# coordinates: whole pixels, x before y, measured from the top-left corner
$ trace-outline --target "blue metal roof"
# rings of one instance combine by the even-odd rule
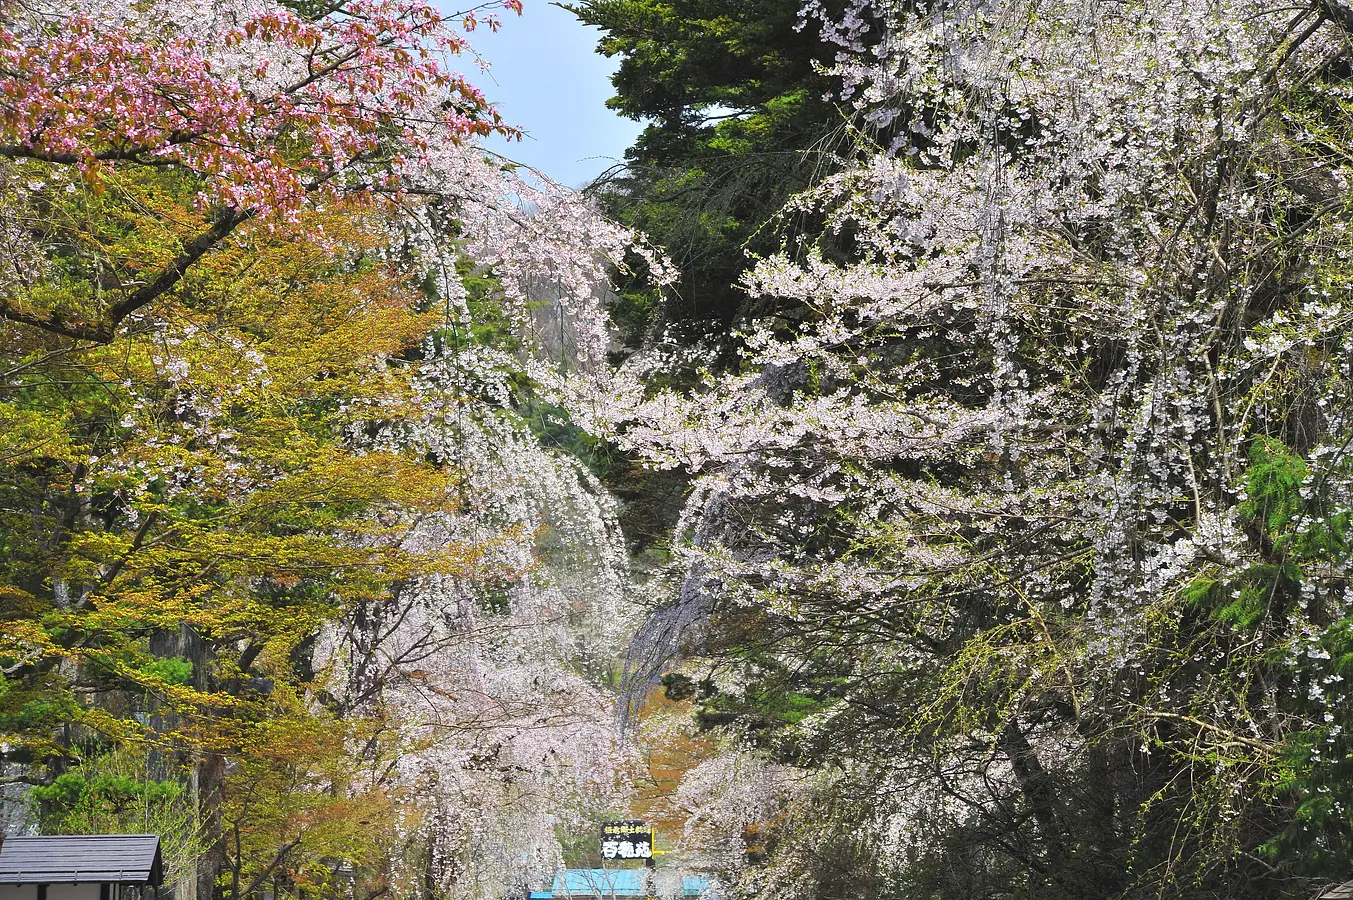
[[[571,897],[579,898],[592,897],[605,899],[649,896],[644,887],[645,874],[654,871],[641,869],[567,869],[557,874],[549,891],[528,891],[527,900],[553,900]],[[684,876],[683,881],[683,897],[698,897],[709,888],[708,880],[699,876]]]

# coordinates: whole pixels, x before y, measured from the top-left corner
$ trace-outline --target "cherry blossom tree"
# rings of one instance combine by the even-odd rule
[[[595,421],[655,464],[692,470],[696,486],[677,533],[682,585],[635,650],[641,685],[686,653],[691,678],[713,671],[706,721],[736,723],[775,757],[825,774],[817,789],[784,798],[782,842],[766,878],[747,882],[748,894],[789,884],[806,896],[839,894],[833,842],[843,831],[872,849],[845,867],[928,897],[1026,891],[1033,895],[1271,896],[1343,874],[1328,851],[1347,840],[1340,768],[1347,709],[1333,662],[1346,634],[1350,322],[1346,287],[1348,11],[1336,5],[1015,3],[807,4],[804,23],[827,21],[839,44],[840,98],[857,109],[863,145],[858,159],[786,208],[786,222],[821,221],[820,232],[787,234],[783,252],[754,262],[743,286],[773,313],[744,324],[739,366],[686,393],[616,382]]]
[[[184,783],[195,830],[182,844],[206,848],[174,873],[180,890],[204,898],[353,891],[484,897],[558,863],[558,829],[623,800],[616,772],[625,765],[604,683],[624,624],[625,562],[609,499],[577,461],[543,448],[520,408],[547,405],[604,373],[610,337],[600,302],[609,274],[642,245],[575,194],[521,173],[474,142],[487,132],[513,133],[453,64],[476,60],[464,32],[495,24],[493,4],[447,19],[429,5],[408,2],[0,4],[0,210],[8,261],[0,291],[0,511],[4,518],[0,702],[5,784],[45,783],[64,770],[94,774],[109,746],[142,758],[154,784]]]
[[[477,134],[515,134],[452,63],[460,55],[476,60],[463,35],[481,20],[496,28],[492,4],[458,15],[460,31],[430,5],[403,0],[350,3],[245,3],[5,4],[0,40],[5,75],[0,83],[0,157],[8,161],[5,215],[15,261],[8,269],[2,317],[66,336],[107,342],[122,322],[173,288],[190,268],[247,221],[274,229],[296,224],[301,208],[350,195],[398,208],[431,199],[462,204],[503,198],[474,192],[484,187],[482,176],[465,182],[469,160],[482,162],[482,153],[463,157],[460,147]],[[54,257],[52,244],[72,239],[60,222],[45,221],[42,188],[49,182],[68,191],[117,192],[121,182],[151,174],[185,179],[205,222],[166,220],[162,252],[119,265],[92,252]],[[93,296],[61,305],[33,287],[53,272],[87,282]],[[502,8],[520,12],[520,3],[508,0]],[[478,234],[478,240],[496,244],[496,236]]]
[[[346,707],[363,713],[378,709],[398,728],[405,751],[395,776],[410,797],[393,876],[407,896],[492,898],[548,880],[563,863],[561,837],[587,831],[601,813],[626,806],[634,759],[622,738],[608,684],[633,618],[628,561],[610,495],[575,457],[544,447],[516,408],[524,399],[511,382],[521,377],[520,361],[448,329],[430,338],[416,379],[417,404],[401,417],[370,403],[366,445],[377,452],[397,448],[434,459],[460,475],[455,512],[423,517],[402,539],[403,550],[434,556],[450,545],[483,547],[479,578],[430,576],[412,581],[382,601],[362,606],[327,635],[318,653]]]

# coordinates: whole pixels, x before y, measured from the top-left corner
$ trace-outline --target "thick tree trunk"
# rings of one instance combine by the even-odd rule
[[[197,765],[196,778],[198,812],[202,831],[207,837],[207,845],[197,864],[196,900],[214,900],[218,896],[216,881],[223,867],[227,848],[222,826],[221,808],[224,794],[225,759],[220,753],[205,753]]]
[[[227,850],[222,820],[222,807],[225,789],[226,759],[220,752],[203,749],[199,754],[194,771],[195,787],[199,826],[204,837],[205,849],[197,863],[195,900],[215,900],[221,894],[216,888],[216,881],[224,866]],[[193,664],[192,685],[199,691],[211,691],[217,687],[211,669],[213,658],[211,647],[186,625],[180,631],[180,654]]]
[[[1043,767],[1036,752],[1013,717],[1003,728],[1000,735],[1000,748],[1010,760],[1021,791],[1039,827],[1046,849],[1047,861],[1054,865],[1066,856],[1065,835],[1057,812],[1055,789],[1051,777]]]

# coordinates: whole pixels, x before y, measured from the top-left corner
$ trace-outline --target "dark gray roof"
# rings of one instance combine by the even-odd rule
[[[5,837],[0,845],[0,884],[41,884],[107,882],[159,885],[164,881],[158,835],[72,835],[31,837],[23,836]]]

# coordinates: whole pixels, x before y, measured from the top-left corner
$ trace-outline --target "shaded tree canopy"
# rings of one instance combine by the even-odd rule
[[[802,15],[797,4],[770,0],[715,4],[699,2],[599,2],[566,5],[580,20],[603,30],[598,51],[621,59],[613,81],[617,93],[607,104],[629,117],[651,121],[626,153],[626,163],[592,186],[609,213],[645,232],[665,249],[680,273],[680,281],[664,300],[639,281],[623,285],[615,316],[632,344],[657,334],[666,323],[713,334],[746,312],[747,297],[736,286],[749,247],[761,252],[774,244],[778,230],[771,221],[788,198],[836,166],[845,121],[829,96],[831,81],[820,69],[831,62],[836,51]]]

